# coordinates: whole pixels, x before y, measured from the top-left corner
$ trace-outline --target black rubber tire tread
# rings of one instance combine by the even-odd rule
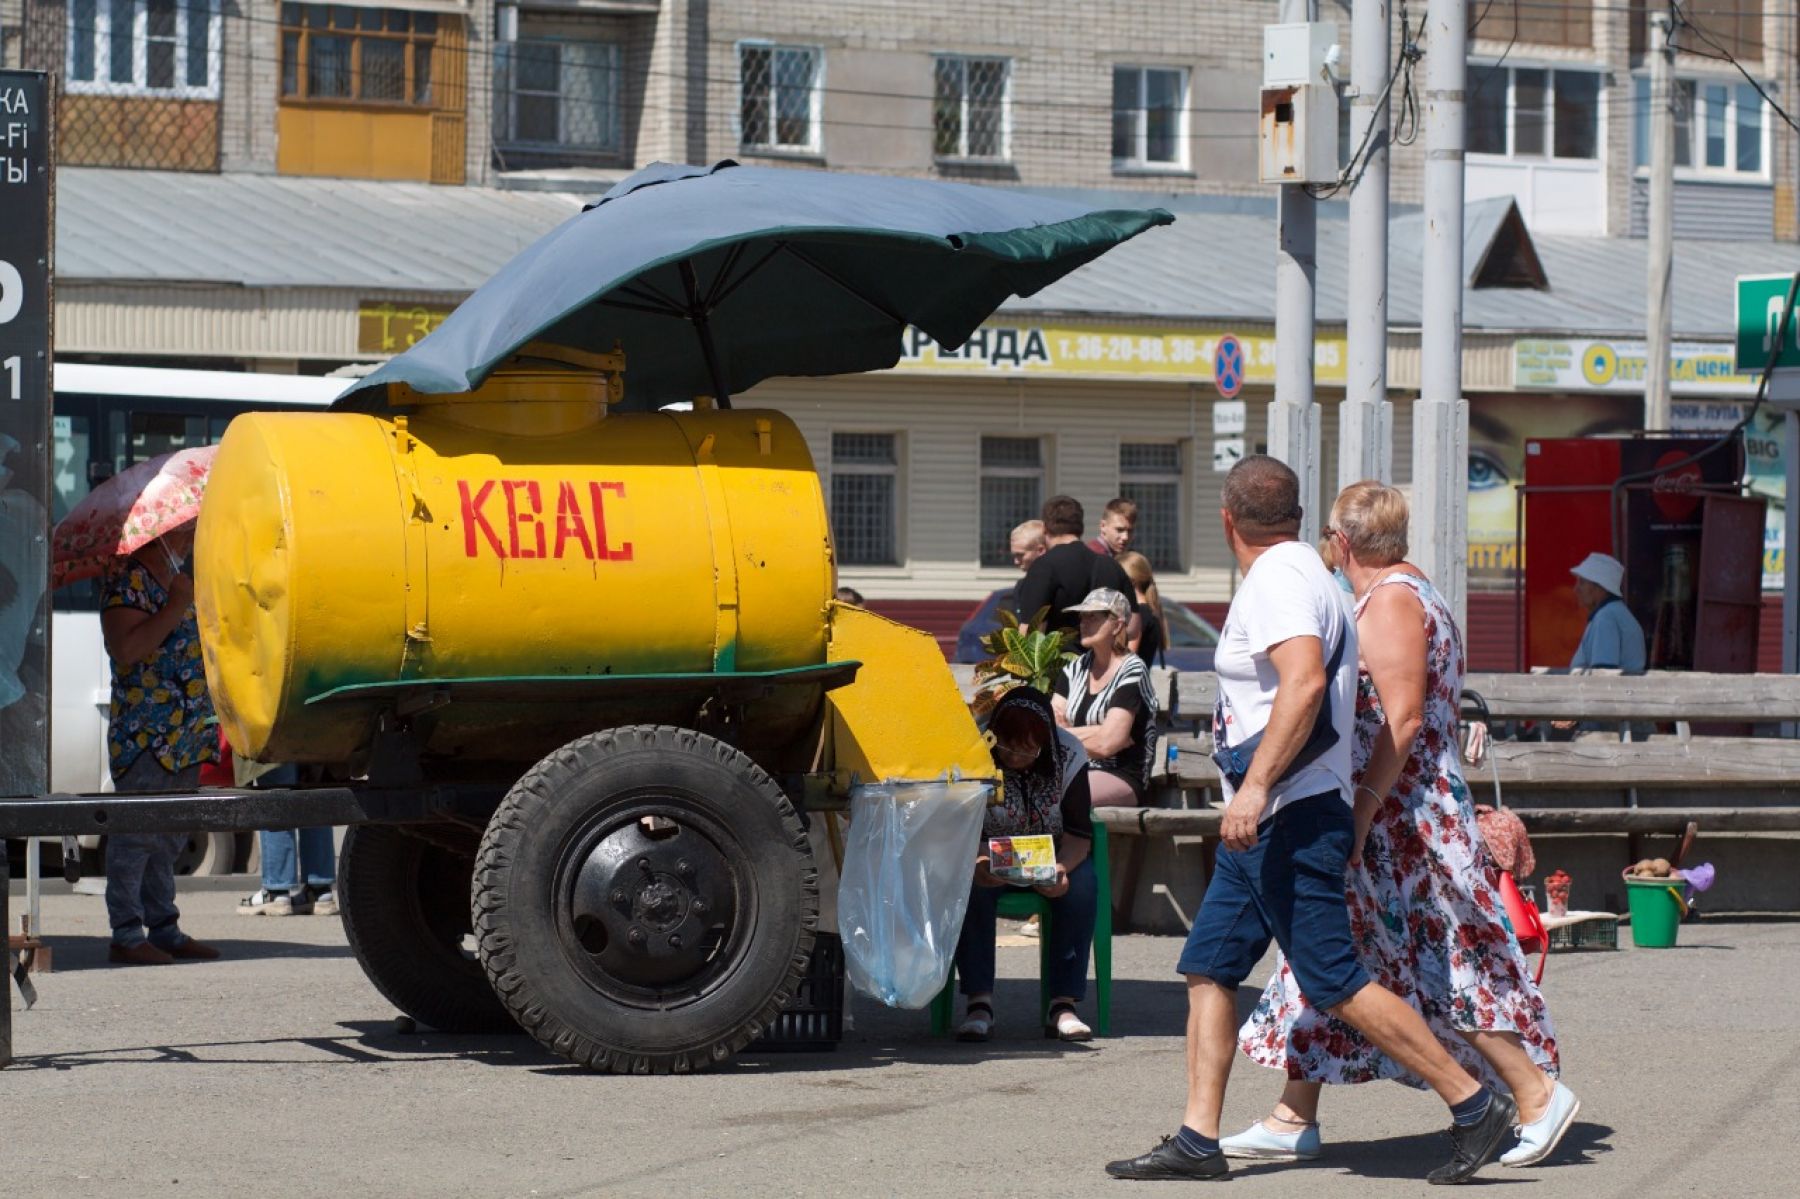
[[[392,826],[364,825],[347,829],[338,871],[340,913],[349,944],[368,979],[394,1006],[423,1025],[448,1033],[517,1033],[517,1025],[490,986],[486,974],[474,959],[451,957],[428,929],[421,903],[462,901],[474,861]],[[421,871],[457,872],[452,876],[427,879],[428,889],[421,891]]]
[[[492,985],[520,1027],[553,1052],[591,1069],[622,1074],[670,1074],[708,1069],[727,1060],[773,1024],[806,974],[818,923],[818,874],[802,818],[774,781],[745,754],[710,736],[678,726],[625,726],[576,739],[544,758],[513,787],[490,820],[477,857],[472,897],[479,953]],[[645,1019],[598,996],[563,960],[548,910],[548,889],[540,885],[554,873],[558,845],[565,833],[620,791],[667,783],[682,775],[711,785],[692,793],[707,796],[709,814],[742,837],[750,860],[742,865],[759,871],[760,919],[741,955],[746,977],[733,994]],[[651,1024],[660,1044],[644,1043]]]

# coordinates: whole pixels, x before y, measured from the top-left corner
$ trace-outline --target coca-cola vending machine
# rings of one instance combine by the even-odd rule
[[[1625,564],[1625,600],[1645,631],[1648,664],[1654,669],[1747,669],[1755,663],[1762,546],[1760,530],[1750,536],[1740,508],[1760,501],[1742,499],[1743,449],[1738,437],[1646,436],[1527,440],[1525,457],[1523,667],[1566,667],[1579,644],[1588,616],[1575,598],[1571,569],[1593,552],[1612,554]],[[1741,594],[1748,571],[1702,573],[1703,549],[1708,564],[1743,559],[1757,566],[1755,595]],[[1709,613],[1704,635],[1708,647],[1697,665],[1695,647],[1703,608]]]

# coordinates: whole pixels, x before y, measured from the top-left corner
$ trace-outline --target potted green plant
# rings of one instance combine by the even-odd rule
[[[1000,626],[980,640],[980,644],[989,656],[975,665],[975,679],[978,687],[972,705],[976,718],[984,720],[1005,691],[1024,684],[1047,694],[1052,691],[1056,674],[1074,655],[1068,648],[1070,638],[1068,632],[1043,628],[1049,611],[1048,607],[1042,608],[1023,622],[1012,610],[1002,605],[999,610]]]

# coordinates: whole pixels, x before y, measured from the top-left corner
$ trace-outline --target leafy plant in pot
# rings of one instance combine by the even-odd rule
[[[981,639],[980,645],[989,656],[975,665],[975,678],[978,688],[971,705],[976,719],[984,721],[1004,693],[1017,686],[1029,686],[1046,694],[1052,691],[1057,673],[1074,655],[1069,648],[1070,636],[1066,631],[1045,629],[1049,608],[1043,607],[1024,622],[1012,610],[1002,605],[999,611],[1001,626]]]

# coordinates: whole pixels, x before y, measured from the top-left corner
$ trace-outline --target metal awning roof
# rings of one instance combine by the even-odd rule
[[[452,294],[472,291],[523,248],[596,197],[584,194],[246,174],[210,175],[68,167],[58,172],[57,273],[65,281],[163,285],[205,283],[260,288],[328,288]],[[1106,194],[1116,205],[1169,207],[1178,217],[1174,226],[1124,245],[1033,297],[1011,301],[1001,311],[1188,323],[1271,322],[1274,314],[1275,225],[1273,200],[1115,192]],[[1465,296],[1465,324],[1472,332],[1643,337],[1646,242],[1635,239],[1533,234],[1529,239],[1549,286],[1541,289],[1472,287]],[[1674,333],[1682,339],[1711,340],[1732,335],[1734,276],[1800,269],[1800,244],[1772,241],[1680,241],[1675,244]],[[1418,326],[1423,216],[1399,208],[1391,223],[1390,315],[1395,328]],[[1327,326],[1344,323],[1348,228],[1342,204],[1324,204],[1318,221],[1318,320]],[[1471,203],[1465,221],[1465,263],[1472,277],[1505,226],[1510,199]]]

